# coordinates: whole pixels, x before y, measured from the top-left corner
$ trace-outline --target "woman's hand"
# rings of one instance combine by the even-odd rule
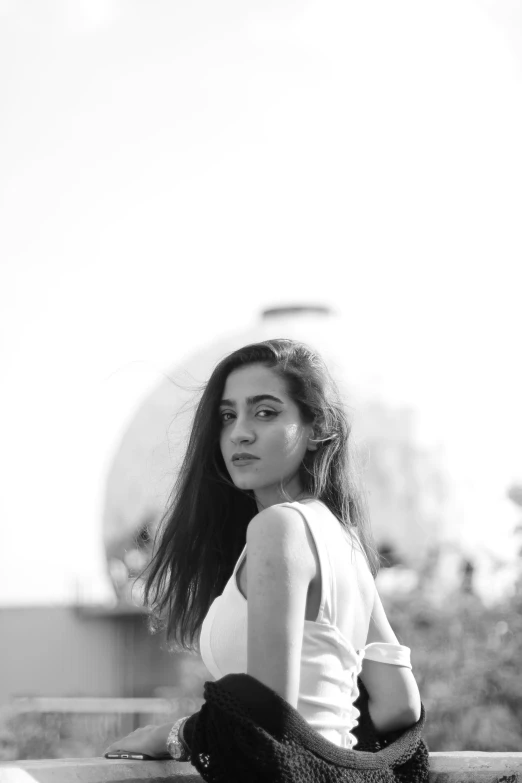
[[[172,723],[158,725],[148,725],[139,728],[113,743],[105,749],[104,753],[111,752],[131,751],[137,753],[144,753],[154,758],[161,759],[171,758],[166,746],[166,742],[169,732],[172,727]]]

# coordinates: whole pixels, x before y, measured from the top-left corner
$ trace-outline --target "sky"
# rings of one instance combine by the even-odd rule
[[[389,395],[416,406],[421,440],[445,445],[448,469],[460,488],[461,528],[506,550],[517,513],[504,495],[510,483],[522,480],[522,373],[520,367],[520,282],[522,191],[522,5],[511,0],[418,2],[238,2],[114,0],[19,2],[0,0],[0,415],[2,468],[0,578],[0,603],[70,602],[79,579],[85,601],[103,601],[110,595],[100,537],[105,475],[125,426],[142,399],[172,367],[222,335],[248,329],[264,306],[306,302],[328,304],[343,314],[352,341],[366,360],[365,375],[382,377]]]

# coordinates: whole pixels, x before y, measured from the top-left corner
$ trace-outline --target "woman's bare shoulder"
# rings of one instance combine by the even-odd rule
[[[281,557],[292,560],[296,565],[299,560],[302,567],[308,570],[313,577],[316,567],[312,546],[314,546],[312,537],[307,524],[298,510],[283,504],[275,504],[259,512],[250,522],[247,531],[247,551],[253,554],[254,546],[257,551],[261,551],[269,557]]]

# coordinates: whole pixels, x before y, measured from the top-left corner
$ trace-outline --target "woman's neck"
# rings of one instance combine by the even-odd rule
[[[300,486],[294,487],[286,486],[284,495],[279,488],[277,491],[263,491],[255,492],[255,498],[257,506],[259,512],[273,505],[286,502],[298,502],[309,499],[313,499],[313,495],[301,489]]]

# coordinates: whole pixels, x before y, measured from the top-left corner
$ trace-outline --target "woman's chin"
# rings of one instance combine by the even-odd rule
[[[250,478],[250,480],[246,477],[233,477],[233,481],[236,487],[243,490],[252,490],[256,489],[255,481],[254,483]]]
[[[267,484],[258,477],[256,481],[256,476],[240,475],[236,475],[231,477],[234,484],[238,489],[245,491],[249,490],[256,492],[265,488],[266,488]]]

